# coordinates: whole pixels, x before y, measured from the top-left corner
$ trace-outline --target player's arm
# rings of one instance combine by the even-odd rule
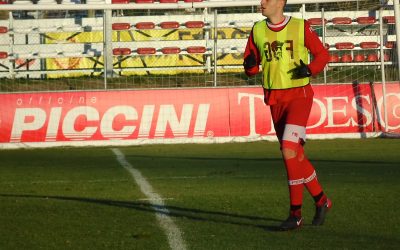
[[[305,45],[313,56],[313,59],[309,65],[308,65],[311,75],[315,75],[322,71],[329,60],[329,55],[328,51],[322,43],[319,38],[317,34],[311,27],[307,21],[305,21],[305,25],[304,29],[305,35]]]
[[[246,47],[244,54],[244,60],[243,64],[245,71],[245,73],[249,76],[255,75],[259,72],[260,56],[259,52],[254,42],[253,35],[253,30],[252,30],[248,39]]]

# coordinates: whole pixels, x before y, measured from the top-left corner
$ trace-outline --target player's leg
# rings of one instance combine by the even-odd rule
[[[277,135],[278,138],[281,144],[281,150],[286,169],[287,174],[290,199],[290,208],[289,217],[281,225],[281,229],[285,230],[289,230],[297,228],[302,224],[301,210],[303,198],[303,191],[304,187],[303,182],[303,174],[298,163],[297,154],[297,150],[299,146],[298,140],[289,135],[293,134],[298,136],[301,133],[305,133],[305,128],[301,129],[303,131],[298,131],[299,126],[286,125],[289,108],[288,110],[289,103],[280,104],[271,106],[271,113]]]
[[[316,172],[314,167],[308,159],[304,151],[304,146],[306,139],[305,133],[305,129],[309,115],[311,111],[313,101],[312,98],[305,98],[303,99],[297,99],[291,103],[290,109],[291,111],[288,115],[287,120],[288,124],[296,124],[301,127],[304,127],[304,133],[299,133],[300,137],[298,147],[296,148],[297,158],[302,172],[302,176],[304,180],[304,184],[309,192],[312,196],[315,202],[316,208],[316,213],[314,217],[313,224],[316,225],[322,225],[324,221],[326,212],[329,210],[332,205],[331,201],[327,197],[324,193],[322,188],[318,180]],[[294,141],[295,139],[291,140]]]
[[[304,175],[304,184],[309,192],[313,198],[315,202],[316,210],[314,218],[312,224],[315,225],[322,225],[324,222],[326,214],[332,206],[332,202],[328,199],[321,186],[318,180],[317,175],[315,169],[304,153],[304,149],[302,145],[298,152],[298,159],[302,167]]]

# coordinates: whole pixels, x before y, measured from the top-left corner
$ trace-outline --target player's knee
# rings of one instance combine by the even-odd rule
[[[297,151],[291,148],[288,148],[284,147],[281,149],[283,157],[286,160],[292,159],[296,157],[297,155]]]

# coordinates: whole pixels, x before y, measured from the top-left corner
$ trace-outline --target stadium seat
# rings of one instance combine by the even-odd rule
[[[322,25],[322,18],[311,18],[307,20],[309,23],[309,24],[314,26],[317,25]],[[325,25],[328,21],[327,19],[324,19],[324,20]]]
[[[54,58],[58,56],[59,52],[51,50],[47,51],[40,51],[38,52],[38,56],[42,58]]]
[[[329,63],[335,63],[339,62],[339,56],[336,54],[329,54]]]
[[[33,56],[34,53],[32,52],[27,51],[29,52],[14,53],[13,54],[14,57],[17,58],[25,58],[23,59],[28,58],[34,57]]]
[[[164,54],[179,54],[181,51],[182,50],[178,47],[165,47],[161,49],[161,52]]]
[[[4,26],[0,26],[0,34],[3,34],[8,32],[8,28]]]
[[[54,32],[58,31],[60,27],[56,26],[50,26],[48,27],[39,27],[38,30],[40,33]]]
[[[135,2],[139,4],[142,3],[154,3],[154,0],[135,0]]]
[[[356,20],[358,24],[374,24],[376,20],[375,17],[371,17],[367,16],[369,17],[358,17]]]
[[[155,24],[152,22],[139,22],[135,24],[135,27],[138,29],[153,29],[155,28]]]
[[[156,49],[154,48],[148,47],[146,48],[138,48],[136,52],[141,55],[145,55],[154,54],[156,53]]]
[[[235,21],[230,24],[233,25],[235,27],[252,27],[254,24],[254,22],[250,21]]]
[[[355,49],[353,48],[355,47],[353,43],[349,42],[340,42],[335,44],[335,48],[339,50],[351,49]]]
[[[128,0],[112,0],[112,4],[127,4],[131,2]]]
[[[184,25],[186,26],[184,27],[191,28],[203,28],[205,24],[203,21],[187,21]]]
[[[113,23],[112,26],[112,30],[129,30],[131,26],[130,23]]]
[[[82,52],[78,51],[70,51],[66,50],[68,51],[63,51],[62,54],[67,57],[82,57]]]
[[[131,49],[129,48],[114,48],[113,51],[113,55],[119,56],[126,55],[130,55],[131,53]]]
[[[35,28],[36,27],[32,27],[26,26],[28,27],[14,27],[13,30],[15,33],[28,33],[32,32]]]
[[[176,3],[179,1],[177,0],[159,0],[160,3]]]
[[[359,44],[360,48],[365,49],[375,49],[379,48],[380,44],[376,42],[362,42]]]
[[[340,58],[340,62],[344,63],[348,63],[353,61],[353,59],[351,55],[352,54],[343,54]]]
[[[378,55],[375,53],[371,53],[373,54],[368,54],[366,58],[366,61],[369,62],[377,62],[378,60]]]
[[[6,52],[0,51],[0,59],[6,59],[8,57],[8,53]]]
[[[30,5],[34,3],[30,0],[19,0],[17,1],[13,1],[13,4],[22,5]]]
[[[387,62],[391,60],[391,58],[390,54],[386,53],[384,53],[384,61]]]
[[[348,25],[352,23],[352,19],[348,17],[336,17],[331,20],[333,24],[338,25]]]
[[[162,22],[160,23],[160,27],[163,29],[175,29],[179,28],[180,24],[178,22],[172,21],[165,21],[167,22]]]
[[[35,3],[40,5],[41,3],[42,5],[49,4],[56,4],[57,3],[56,0],[40,0]]]
[[[383,16],[383,19],[384,23],[389,24],[395,24],[395,16]]]
[[[387,41],[385,45],[385,47],[391,49],[396,47],[396,42],[394,41]]]
[[[202,46],[189,46],[191,47],[187,47],[187,52],[191,54],[202,54],[206,52],[206,47]]]
[[[361,54],[358,54],[354,56],[354,62],[364,62],[365,60],[365,55]]]
[[[63,31],[68,32],[79,32],[83,31],[83,27],[81,25],[75,24],[71,24],[73,25],[66,25],[61,27]]]

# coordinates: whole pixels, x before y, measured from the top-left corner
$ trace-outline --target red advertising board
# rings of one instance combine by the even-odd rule
[[[88,146],[92,141],[106,145],[110,142],[126,142],[134,144],[145,141],[150,143],[164,140],[170,142],[193,142],[205,140],[212,141],[224,141],[223,138],[245,138],[249,139],[274,137],[274,132],[268,107],[263,102],[263,96],[261,87],[247,87],[241,88],[174,89],[162,90],[98,91],[9,94],[0,94],[0,142],[2,146],[34,143],[36,144],[54,142],[58,145],[73,145],[73,142],[85,142]],[[396,133],[400,132],[400,88],[398,84],[386,84],[386,102],[382,97],[382,85],[376,84],[373,89],[367,84],[320,85],[314,86],[314,103],[307,130],[307,135],[328,135],[332,137],[344,135],[356,135],[380,132],[385,128]],[[386,106],[388,123],[385,124],[384,103]]]

